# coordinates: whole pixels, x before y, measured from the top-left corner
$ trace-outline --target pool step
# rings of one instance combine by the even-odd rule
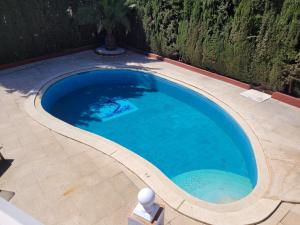
[[[271,95],[265,93],[252,89],[245,91],[241,93],[239,93],[243,96],[248,98],[252,100],[260,103],[265,101],[271,98]]]

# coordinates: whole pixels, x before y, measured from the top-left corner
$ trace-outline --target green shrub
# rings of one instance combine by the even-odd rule
[[[130,11],[131,30],[126,37],[120,31],[117,36],[120,41],[126,39],[127,44],[140,49],[152,51],[161,55],[181,60],[190,64],[223,74],[255,85],[261,85],[268,89],[298,93],[299,84],[290,85],[291,77],[300,78],[299,70],[300,34],[300,0],[130,0],[130,4],[134,3],[136,7]],[[80,26],[72,15],[76,13],[79,4],[91,4],[96,0],[28,0],[24,1],[16,0],[0,0],[0,64],[19,60],[97,42],[99,38],[96,34],[96,25]],[[289,90],[291,86],[295,87],[294,90]]]
[[[287,88],[290,75],[299,77],[299,75],[293,75],[293,69],[297,63],[296,57],[300,50],[300,1],[296,0],[198,0],[169,0],[132,0],[137,6],[132,27],[138,27],[128,37],[128,43],[142,49],[148,49],[161,55],[179,59],[193,65],[215,71],[242,81],[274,90],[283,90]]]
[[[16,0],[1,0],[0,3],[0,64],[12,62],[45,54],[60,51],[64,49],[77,47],[93,43],[97,40],[96,35],[96,26],[80,26],[74,21],[73,16],[74,11],[76,11],[78,1],[73,0],[50,0],[46,1],[38,0],[28,0],[24,1]]]

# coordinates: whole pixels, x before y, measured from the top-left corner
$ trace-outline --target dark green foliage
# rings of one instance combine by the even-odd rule
[[[151,1],[145,0],[138,1],[130,1],[136,3],[136,12],[142,22],[140,24],[144,27],[138,30],[143,33],[140,33],[129,36],[133,38],[135,35],[138,39],[140,34],[145,37],[145,41],[144,45],[147,45],[146,49],[149,48],[153,51],[157,53],[171,57],[176,57],[178,52],[177,51],[176,43],[178,32],[179,21],[182,15],[182,8],[183,0],[155,0]],[[132,24],[134,31],[138,31],[134,27],[138,24]],[[138,21],[136,17],[134,21]]]
[[[38,56],[49,53],[61,51],[61,50],[85,45],[95,43],[96,39],[96,26],[80,26],[73,20],[73,14],[77,7],[78,0],[6,0],[0,0],[0,64]]]
[[[138,43],[137,47],[150,50],[161,55],[180,59],[188,63],[227,75],[239,80],[256,85],[261,85],[268,89],[281,90],[287,89],[289,85],[289,76],[300,77],[295,71],[297,67],[300,48],[300,0],[294,0],[132,0],[137,4],[133,24],[135,34],[129,34],[128,42],[132,45]],[[140,37],[144,37],[142,44]]]
[[[296,95],[300,95],[299,87],[300,69],[300,0],[129,0],[130,4],[134,3],[136,7],[130,11],[131,30],[127,36],[127,44],[173,58],[229,76],[239,80],[270,89],[290,92]],[[6,63],[96,42],[99,37],[96,36],[96,24],[88,26],[80,26],[73,16],[77,11],[78,5],[92,4],[100,0],[0,0],[0,63]],[[119,40],[125,40],[124,31],[118,29],[116,35]]]
[[[130,28],[128,16],[130,6],[128,5],[126,0],[96,0],[89,2],[84,2],[79,6],[75,15],[76,23],[84,25],[90,25],[97,24],[97,32],[99,33],[104,30],[106,34],[105,41],[105,46],[107,50],[113,50],[117,48],[117,45],[115,35],[119,33],[120,29],[124,28],[127,32]]]
[[[130,29],[129,21],[127,16],[129,8],[127,4],[126,5],[126,0],[95,0],[87,3],[82,3],[78,8],[75,17],[79,24],[85,25],[88,24],[98,24],[98,30],[99,32],[103,29],[112,33],[113,31],[121,26],[125,27],[126,31]]]

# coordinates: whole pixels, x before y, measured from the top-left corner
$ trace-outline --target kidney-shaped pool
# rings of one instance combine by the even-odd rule
[[[82,72],[57,81],[47,89],[42,98],[42,105],[45,110],[57,118],[77,127],[109,139],[129,149],[147,160],[155,166],[178,186],[193,196],[211,203],[229,203],[243,198],[253,190],[257,182],[257,168],[252,147],[246,134],[236,121],[218,105],[207,98],[185,87],[149,73],[134,70],[118,69],[108,69]]]

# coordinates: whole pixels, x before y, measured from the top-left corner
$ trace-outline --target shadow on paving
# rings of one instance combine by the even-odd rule
[[[129,51],[122,55],[114,56],[99,56],[92,50],[82,52],[35,62],[17,67],[4,70],[0,70],[0,87],[2,86],[6,93],[20,92],[23,97],[27,97],[34,94],[38,91],[36,88],[47,82],[47,81],[65,73],[74,72],[81,69],[92,68],[97,66],[134,69],[150,69],[145,64],[149,63],[160,62],[154,59],[150,59],[143,55]],[[151,65],[151,69],[159,70],[159,68],[154,68]],[[143,67],[142,67],[138,64],[143,64]]]
[[[7,171],[12,164],[13,160],[11,159],[6,159],[4,160],[0,160],[0,177]]]

